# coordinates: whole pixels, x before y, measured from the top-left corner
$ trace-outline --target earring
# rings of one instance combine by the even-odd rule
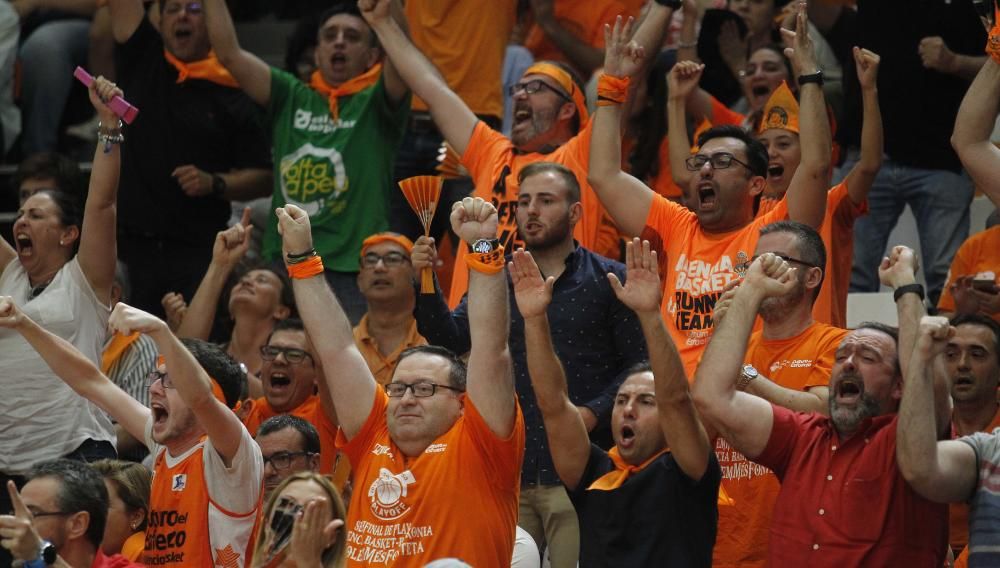
[[[65,244],[63,240],[60,240],[59,242],[60,246],[64,246]]]

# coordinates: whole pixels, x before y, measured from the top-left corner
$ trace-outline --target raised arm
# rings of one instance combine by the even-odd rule
[[[662,289],[658,273],[656,252],[650,250],[650,243],[636,238],[626,246],[627,282],[623,286],[614,274],[607,275],[618,298],[637,314],[647,343],[650,363],[654,378],[656,399],[660,426],[668,442],[672,454],[685,475],[694,480],[701,479],[707,467],[709,455],[712,450],[711,443],[692,400],[687,377],[676,346],[667,331],[660,312]]]
[[[447,141],[460,155],[464,154],[478,119],[465,103],[453,92],[435,67],[410,40],[390,13],[390,0],[364,0],[359,5],[363,16],[377,35],[384,51],[408,87],[427,104],[435,123]]]
[[[954,331],[946,318],[925,316],[921,320],[917,339],[904,380],[904,388],[899,414],[896,453],[899,469],[908,483],[924,497],[937,502],[965,502],[973,493],[977,480],[977,463],[975,451],[966,443],[955,441],[939,441],[934,425],[925,417],[934,411],[937,394],[932,384],[935,376],[931,370],[942,355]]]
[[[543,421],[555,469],[561,480],[571,492],[577,487],[589,460],[590,444],[587,428],[579,410],[570,400],[565,372],[553,346],[547,312],[551,300],[554,277],[544,279],[530,253],[519,250],[514,253],[513,260],[508,266],[519,311],[523,318],[528,372]]]
[[[368,417],[374,403],[377,384],[365,360],[356,347],[350,322],[326,281],[323,272],[307,277],[293,277],[292,281],[297,306],[311,341],[318,353],[324,369],[324,388],[329,389],[340,425],[346,437],[350,439],[356,435]],[[276,210],[279,231],[283,237],[283,255],[298,254],[313,250],[308,214],[292,204]]]
[[[786,196],[790,219],[810,225],[818,230],[823,222],[826,205],[832,154],[832,139],[822,87],[816,83],[807,83],[799,86],[801,161],[791,181]],[[780,30],[786,39],[786,43],[795,46],[784,50],[797,76],[812,74],[820,70],[816,62],[813,45],[808,33],[805,3],[801,3],[796,14],[796,31]]]
[[[261,59],[240,47],[233,22],[224,0],[204,0],[205,19],[211,45],[219,61],[235,78],[244,92],[259,105],[267,105],[270,99],[271,89],[271,72],[269,66]]]
[[[746,392],[758,396],[775,404],[799,412],[813,412],[825,415],[829,415],[829,388],[825,386],[814,386],[804,391],[786,388],[781,386],[761,374],[746,386]]]
[[[1000,176],[995,175],[1000,169],[1000,150],[990,140],[1000,104],[1000,66],[994,58],[987,60],[966,93],[959,108],[951,140],[952,144],[964,166],[979,188],[995,203],[1000,203]],[[990,35],[991,41],[1000,34],[996,26]]]
[[[599,101],[599,106],[592,120],[591,147],[588,181],[619,228],[629,235],[639,235],[644,227],[654,194],[650,188],[621,169],[621,136],[622,96],[620,101],[607,100]],[[606,49],[604,73],[610,77],[627,77],[623,70],[627,65],[624,60],[628,58],[634,60],[639,56],[627,47],[630,24],[623,25],[619,17],[613,28],[605,25]]]
[[[12,329],[20,333],[23,337],[50,367],[54,373],[79,395],[95,404],[110,415],[136,439],[143,440],[145,435],[145,426],[151,411],[129,395],[110,380],[88,359],[67,341],[47,331],[21,312],[10,297],[0,296],[0,327]]]
[[[770,437],[773,424],[773,411],[770,403],[761,398],[737,390],[737,383],[744,360],[748,340],[761,302],[767,297],[783,295],[793,289],[795,280],[794,270],[784,261],[768,252],[756,260],[749,269],[743,283],[737,290],[723,320],[716,328],[697,369],[693,389],[694,400],[703,420],[717,431],[737,450],[752,460],[764,450]]]
[[[223,402],[218,400],[213,393],[211,379],[192,354],[170,330],[165,322],[150,314],[122,303],[117,303],[109,321],[109,328],[126,336],[137,331],[148,335],[153,339],[165,361],[166,366],[178,395],[191,410],[198,422],[204,429],[213,446],[226,465],[230,466],[239,448],[243,436],[244,426],[235,413]]]
[[[508,344],[510,320],[506,278],[501,259],[498,271],[491,275],[471,268],[469,276],[468,311],[471,346],[468,364],[467,395],[493,433],[502,438],[509,437],[514,427],[516,402],[511,355]],[[451,216],[452,229],[467,243],[496,239],[498,219],[496,208],[490,203],[478,198],[467,197],[453,205]]]
[[[880,62],[880,56],[866,49],[854,47],[853,52],[858,77],[862,92],[863,110],[863,119],[861,137],[860,159],[846,176],[848,196],[855,205],[860,205],[865,201],[882,163],[883,151],[883,128],[877,88],[877,75]]]
[[[212,260],[190,304],[185,311],[185,315],[177,331],[178,337],[194,338],[207,340],[211,332],[219,301],[229,277],[235,267],[245,255],[251,241],[250,208],[246,207],[240,223],[218,233],[214,243]]]
[[[142,0],[108,0],[108,4],[111,20],[112,30],[112,34],[116,42],[120,44],[126,42],[135,32],[145,16],[145,9]]]
[[[555,16],[554,11],[555,0],[531,0],[531,6],[535,21],[544,34],[566,57],[574,66],[582,71],[585,76],[589,76],[601,66],[603,53],[601,49],[590,45],[576,36],[573,32],[564,27]]]
[[[120,167],[120,143],[106,144],[99,141],[93,159],[93,166],[82,222],[78,260],[82,271],[91,287],[102,302],[109,306],[117,258],[116,211],[117,195]],[[98,112],[101,125],[100,130],[102,134],[117,135],[121,133],[120,120],[103,101],[110,101],[113,95],[123,96],[122,91],[102,77],[98,77],[89,89],[90,102]]]
[[[667,112],[670,168],[673,181],[686,192],[693,173],[687,169],[686,160],[691,154],[690,149],[692,145],[688,133],[686,109],[686,102],[694,90],[698,89],[698,85],[704,69],[704,65],[690,61],[682,61],[675,64],[667,75],[668,91]]]

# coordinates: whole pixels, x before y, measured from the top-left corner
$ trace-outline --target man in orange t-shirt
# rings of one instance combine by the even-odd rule
[[[778,256],[797,269],[795,286],[789,293],[762,301],[758,313],[763,323],[762,329],[751,335],[744,360],[746,364],[739,385],[740,389],[795,411],[828,414],[828,386],[835,352],[847,330],[813,320],[812,311],[824,278],[825,248],[819,234],[810,227],[789,220],[766,225],[761,231],[753,258],[768,252]],[[720,437],[716,441],[716,453],[724,471],[722,487],[729,500],[720,502],[718,535],[713,560],[714,566],[765,566],[772,512],[780,489],[780,482],[770,470],[751,462]],[[735,294],[735,287],[725,293],[716,305],[716,321],[721,320]]]
[[[603,59],[604,37],[604,24],[613,22],[617,16],[638,18],[643,2],[634,0],[590,0],[583,2],[576,0],[532,0],[531,5],[534,18],[534,23],[523,43],[537,61],[542,60],[559,61],[567,64],[586,79],[601,66]]]
[[[448,142],[462,158],[476,185],[475,195],[492,201],[499,211],[502,243],[518,243],[514,212],[517,202],[519,170],[526,164],[538,161],[557,162],[573,170],[581,181],[583,216],[574,233],[580,245],[602,255],[617,258],[619,254],[618,230],[585,180],[590,151],[590,125],[581,81],[565,68],[553,63],[537,63],[527,70],[520,83],[513,88],[514,116],[510,140],[480,121],[469,107],[442,80],[426,57],[418,51],[388,14],[388,0],[379,0],[375,8],[362,13],[378,36],[384,50],[397,64],[403,79],[428,106],[437,126]],[[667,27],[672,10],[654,3],[634,36],[648,45],[657,45]],[[456,261],[448,303],[455,307],[466,290],[466,269],[460,256]],[[631,62],[627,74],[640,73],[646,67],[646,60]]]
[[[958,250],[949,269],[948,282],[938,302],[938,310],[951,314],[978,313],[1000,322],[1000,296],[994,287],[992,292],[988,289],[979,289],[973,285],[973,280],[988,280],[992,278],[996,287],[996,274],[1000,272],[1000,226],[994,226],[978,233],[966,240]]]
[[[641,235],[661,251],[665,260],[663,311],[668,330],[679,350],[688,375],[693,377],[698,361],[712,333],[714,305],[729,282],[744,275],[762,226],[787,217],[818,228],[822,223],[826,202],[826,179],[799,184],[788,193],[788,198],[767,215],[755,217],[756,203],[766,184],[768,155],[760,142],[736,126],[715,127],[703,132],[698,141],[699,151],[685,162],[690,175],[688,184],[693,212],[658,195],[640,181],[620,170],[620,133],[621,105],[603,100],[594,118],[589,178],[593,188],[619,227],[627,234]],[[801,89],[803,125],[820,130],[827,128],[823,93],[817,82],[808,82]],[[615,84],[615,77],[622,77],[628,39],[616,29],[606,49],[605,75],[598,84]],[[797,72],[811,74],[817,69],[810,44],[802,40],[805,34],[797,34],[791,59]],[[825,173],[829,166],[830,149],[817,153],[815,170]],[[685,131],[682,136],[676,129],[671,135],[671,147],[676,139],[683,149],[691,147]],[[699,72],[678,81],[687,89],[695,87]],[[805,14],[800,12],[798,28],[805,28]]]
[[[293,279],[293,287],[301,314],[326,369],[338,369],[325,377],[341,427],[337,442],[351,462],[354,489],[345,528],[349,566],[396,565],[421,566],[436,558],[459,557],[474,566],[509,566],[514,542],[521,464],[525,441],[523,420],[515,396],[511,358],[508,345],[509,321],[506,278],[497,241],[497,209],[480,198],[467,198],[452,207],[452,229],[467,242],[474,243],[476,270],[470,275],[469,308],[471,343],[467,374],[461,360],[445,349],[426,345],[402,353],[390,383],[380,388],[356,346],[346,317],[320,273]],[[285,251],[313,250],[308,217],[301,209],[291,206],[277,210]]]

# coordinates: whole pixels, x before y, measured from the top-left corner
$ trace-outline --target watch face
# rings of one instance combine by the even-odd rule
[[[483,239],[480,239],[474,243],[472,248],[474,252],[484,254],[492,252],[494,248],[491,241]]]
[[[46,543],[43,547],[41,552],[41,556],[46,565],[50,565],[54,564],[57,558],[57,551],[55,546],[50,543]]]

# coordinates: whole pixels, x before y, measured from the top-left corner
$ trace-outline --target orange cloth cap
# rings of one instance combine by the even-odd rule
[[[770,129],[782,129],[799,134],[799,104],[785,81],[774,91],[763,109],[762,119],[758,130],[758,134]]]
[[[414,245],[412,241],[407,237],[401,234],[387,231],[374,234],[364,240],[361,247],[360,256],[364,256],[368,248],[377,244],[384,242],[394,242],[401,246],[409,254],[411,253]]]
[[[577,108],[580,119],[581,128],[584,126],[589,118],[585,97],[581,90],[578,88],[572,77],[569,73],[553,63],[545,62],[538,62],[529,67],[525,72],[524,76],[532,74],[539,74],[547,76],[556,81],[570,97]]]

